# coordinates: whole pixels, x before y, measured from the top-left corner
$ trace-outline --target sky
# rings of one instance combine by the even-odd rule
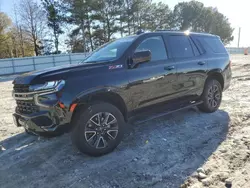
[[[249,21],[250,3],[248,3],[248,0],[236,0],[238,1],[232,0],[198,0],[203,3],[206,7],[207,6],[217,7],[218,11],[222,13],[227,17],[229,18],[229,22],[230,22],[233,28],[235,28],[234,33],[234,41],[233,41],[227,46],[235,47],[237,46],[238,38],[239,27],[241,27],[240,47],[245,47],[250,46],[250,26]],[[14,4],[19,4],[17,3],[21,0],[0,0],[0,11],[7,13],[10,17],[14,18],[13,8]],[[159,2],[161,1],[169,5],[170,8],[173,9],[175,5],[179,2],[181,2],[186,1],[184,0],[152,0],[155,2]]]

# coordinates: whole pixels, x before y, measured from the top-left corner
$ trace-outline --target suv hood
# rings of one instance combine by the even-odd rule
[[[54,67],[48,68],[41,70],[25,73],[19,76],[14,79],[13,84],[32,84],[35,82],[36,84],[41,83],[43,83],[50,80],[57,79],[63,79],[73,73],[76,74],[85,70],[88,70],[99,67],[103,67],[103,62],[100,63],[87,63],[71,65],[67,65]]]

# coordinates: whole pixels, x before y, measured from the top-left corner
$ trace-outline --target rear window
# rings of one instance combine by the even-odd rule
[[[200,42],[205,45],[211,50],[215,53],[227,53],[227,52],[223,44],[219,38],[215,37],[198,37],[201,39],[198,39],[202,41]]]

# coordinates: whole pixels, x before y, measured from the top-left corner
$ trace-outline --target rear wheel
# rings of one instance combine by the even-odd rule
[[[217,80],[213,79],[210,79],[206,82],[205,87],[203,93],[201,97],[201,99],[203,102],[202,104],[198,106],[199,110],[203,111],[204,112],[211,113],[216,111],[219,107],[221,103],[222,97],[222,89],[221,85]]]
[[[76,118],[75,123],[75,127],[72,133],[72,141],[80,151],[89,155],[95,156],[99,156],[110,152],[114,150],[121,141],[124,134],[124,124],[125,126],[124,118],[122,114],[116,107],[112,105],[107,103],[102,102],[100,103],[91,105],[87,108],[83,109]]]

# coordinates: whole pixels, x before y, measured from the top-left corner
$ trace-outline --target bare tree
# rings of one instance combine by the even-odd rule
[[[17,10],[16,5],[14,2],[14,5],[13,9],[14,7],[15,22],[15,26],[17,29],[17,31],[16,32],[20,40],[20,45],[22,56],[23,58],[25,55],[24,47],[24,43],[23,34],[22,27],[19,23],[19,20],[17,14]]]
[[[46,26],[46,22],[45,13],[42,8],[38,3],[33,0],[21,0],[19,5],[19,9],[18,13],[20,18],[20,24],[21,24],[24,31],[28,33],[28,37],[30,41],[31,40],[33,44],[34,50],[36,56],[40,55],[41,47],[41,42],[44,36],[44,34]]]

